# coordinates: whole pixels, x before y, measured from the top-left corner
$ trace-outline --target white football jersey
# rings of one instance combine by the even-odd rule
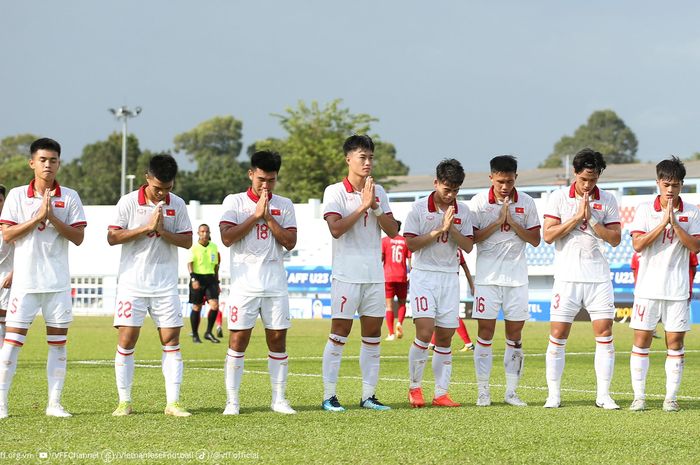
[[[475,284],[484,285],[511,286],[520,286],[528,284],[528,273],[527,260],[525,252],[527,243],[514,232],[508,224],[504,224],[486,239],[477,244],[476,272]],[[488,191],[484,191],[477,194],[470,200],[469,205],[472,215],[474,229],[483,229],[496,222],[500,215],[503,203],[497,200],[492,186]],[[541,227],[535,203],[528,194],[518,192],[514,188],[509,207],[510,218],[526,230],[537,230]]]
[[[439,235],[433,243],[424,247],[413,253],[411,265],[413,269],[432,271],[455,273],[459,272],[459,263],[458,246],[455,241],[450,240],[449,231]],[[435,191],[427,197],[415,201],[407,217],[404,232],[404,237],[415,237],[425,234],[442,227],[444,214],[436,205],[434,199]],[[473,237],[473,231],[470,212],[466,203],[454,201],[454,227],[464,236]]]
[[[22,259],[14,261],[13,289],[26,293],[37,293],[65,291],[70,289],[70,277],[68,257],[69,240],[59,234],[51,222],[39,224],[34,230],[15,241],[15,255]],[[14,188],[8,193],[0,219],[0,223],[11,225],[21,224],[33,218],[39,210],[43,200],[41,192],[35,192],[33,180],[29,185]],[[53,214],[62,222],[73,227],[87,226],[81,201],[76,190],[61,186],[55,181],[51,202]]]
[[[178,247],[165,241],[156,232],[122,244],[118,281],[118,294],[139,297],[158,297],[178,294]],[[155,209],[155,204],[148,200],[145,194],[145,186],[141,186],[138,190],[125,195],[117,202],[117,216],[108,229],[117,230],[122,229],[127,230],[136,229],[149,224]],[[175,194],[170,193],[166,197],[164,205],[162,204],[164,229],[172,233],[191,235],[192,229],[185,202]]]
[[[569,233],[555,241],[554,279],[562,281],[573,282],[604,282],[610,280],[610,272],[609,265],[606,255],[606,244],[584,220]],[[576,215],[582,200],[575,195],[575,183],[568,188],[562,188],[551,193],[543,217],[556,219],[563,223]],[[620,224],[618,206],[614,195],[595,187],[589,198],[591,217],[603,225]]]
[[[354,283],[384,283],[383,264],[381,258],[381,230],[377,217],[368,209],[363,216],[347,231],[340,238],[332,240],[332,278],[343,282]],[[361,192],[357,192],[346,177],[343,181],[326,187],[323,198],[324,207],[323,211],[324,219],[331,215],[345,217],[357,210],[363,202]],[[377,203],[387,215],[392,215],[387,195],[382,186],[375,184],[375,194]]]
[[[2,282],[7,275],[12,271],[13,267],[14,247],[12,243],[5,242],[2,234],[0,234],[0,287],[2,284]]]
[[[689,251],[680,241],[671,227],[667,225],[665,231],[650,245],[639,254],[639,268],[635,291],[635,297],[650,299],[671,300],[688,300],[690,288],[689,277]],[[631,227],[631,234],[640,233],[648,233],[660,224],[665,213],[660,204],[660,197],[656,197],[655,201],[643,203],[638,206]],[[674,213],[675,220],[680,227],[689,234],[695,236],[700,235],[700,212],[695,205],[684,203],[681,198],[678,209]]]
[[[260,219],[245,237],[229,246],[230,256],[231,292],[237,295],[271,297],[288,295],[286,272],[284,266],[284,248],[274,237],[264,219]],[[223,214],[219,224],[239,225],[255,213],[259,197],[249,188],[247,192],[228,195],[223,202]],[[270,213],[283,229],[296,230],[297,228],[293,203],[287,198],[271,194],[268,202]]]

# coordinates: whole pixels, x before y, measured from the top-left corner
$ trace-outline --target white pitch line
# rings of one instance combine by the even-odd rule
[[[70,362],[79,364],[92,365],[111,365],[115,362],[111,360],[84,360]],[[289,372],[288,376],[296,377],[321,378],[323,375],[316,373],[299,373]],[[591,390],[567,388],[561,388],[562,392],[580,393],[587,394],[596,394],[596,390]],[[211,371],[222,372],[225,368],[203,367],[187,367],[186,370],[199,371]],[[548,391],[547,386],[537,386],[519,385],[519,389],[542,391]],[[160,360],[153,360],[159,365],[151,365],[140,363],[135,364],[135,367],[142,368],[161,369]],[[407,383],[407,378],[396,378],[380,377],[378,381]],[[269,372],[265,371],[249,370],[244,370],[245,374],[269,376]],[[451,381],[450,385],[471,386],[476,386],[477,382]],[[700,401],[700,397],[679,395],[677,399],[693,401]],[[611,391],[612,395],[634,396],[634,392]],[[339,378],[351,380],[362,380],[362,376],[339,376]],[[651,394],[647,393],[646,396],[650,398],[665,399],[665,395],[661,394]],[[506,385],[491,383],[492,387],[506,388]],[[428,377],[425,381],[431,381]]]

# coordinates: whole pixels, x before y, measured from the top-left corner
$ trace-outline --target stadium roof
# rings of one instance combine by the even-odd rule
[[[655,162],[608,165],[600,179],[601,183],[648,181],[655,181]],[[568,184],[565,179],[566,175],[563,168],[549,169],[534,169],[518,171],[517,185],[522,187],[529,186],[554,186]],[[405,176],[389,176],[390,180],[397,182],[396,186],[386,189],[391,193],[426,191],[433,189],[434,175],[409,175]],[[467,174],[461,189],[472,189],[488,187],[490,185],[487,171],[473,172],[468,164],[465,166]],[[693,180],[693,184],[700,179],[700,161],[688,161],[684,163],[687,171],[686,182]],[[573,174],[571,167],[569,175]]]

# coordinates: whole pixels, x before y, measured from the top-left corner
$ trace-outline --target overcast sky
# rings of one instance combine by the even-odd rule
[[[216,115],[232,115],[243,121],[245,146],[260,138],[284,135],[272,113],[279,113],[301,100],[325,103],[339,97],[352,112],[370,114],[380,119],[372,130],[397,146],[399,158],[410,166],[412,174],[429,174],[439,159],[451,155],[463,160],[468,171],[484,171],[489,157],[507,152],[518,155],[521,168],[533,168],[550,153],[555,142],[564,134],[571,134],[595,109],[614,109],[639,138],[639,159],[652,161],[674,153],[685,157],[699,150],[700,3],[689,1],[668,2],[636,1],[421,1],[393,0],[317,1],[151,0],[93,1],[5,0],[0,3],[0,137],[29,132],[58,139],[62,143],[66,160],[78,155],[84,145],[100,140],[121,127],[106,109],[124,104],[143,107],[143,114],[130,122],[130,130],[139,138],[142,149],[168,150],[175,136]]]

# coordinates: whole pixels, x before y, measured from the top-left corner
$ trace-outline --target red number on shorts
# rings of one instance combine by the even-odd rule
[[[117,307],[117,317],[122,318],[130,318],[132,315],[132,306],[131,302],[127,301],[126,302],[120,301],[119,300]]]
[[[443,243],[448,243],[449,231],[446,231],[437,236],[436,242],[438,243],[442,242]]]
[[[425,296],[415,297],[415,302],[416,312],[423,311],[428,311],[428,302],[426,297]]]
[[[555,294],[554,299],[554,303],[552,307],[555,310],[559,308],[560,300],[560,294]]]
[[[643,321],[645,312],[646,311],[646,307],[635,303],[634,307],[634,311],[639,318],[639,322]]]
[[[269,236],[269,227],[265,224],[256,224],[256,228],[257,238],[259,240],[266,240]]]
[[[340,312],[342,313],[344,309],[344,306],[347,301],[347,297],[345,296],[341,296],[341,301]]]
[[[666,243],[668,239],[669,244],[672,244],[675,237],[675,232],[673,228],[668,228],[670,229],[665,229],[663,234],[662,243]]]
[[[238,307],[234,306],[231,306],[229,310],[229,319],[231,323],[236,323],[238,319]]]
[[[507,223],[503,223],[501,226],[501,232],[507,232],[511,230],[511,226]]]
[[[482,313],[485,311],[485,298],[483,297],[479,297],[475,300],[477,300],[477,312]]]
[[[17,303],[18,299],[16,296],[12,301],[10,311],[10,313],[15,314],[17,311]]]

